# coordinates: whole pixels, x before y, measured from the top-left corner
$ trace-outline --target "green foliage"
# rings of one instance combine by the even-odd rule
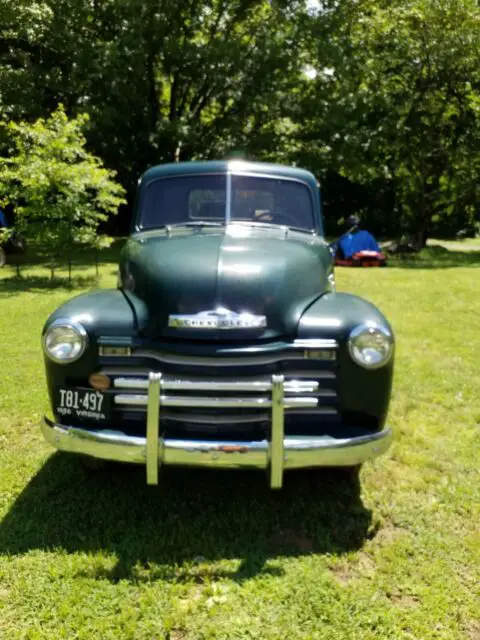
[[[149,165],[160,162],[224,155],[237,148],[252,153],[271,153],[276,147],[276,135],[288,95],[299,73],[301,37],[296,18],[303,2],[270,2],[266,0],[208,0],[181,2],[174,0],[113,0],[109,2],[92,2],[88,0],[47,0],[41,3],[24,0],[0,0],[4,7],[4,32],[0,36],[0,79],[3,83],[0,105],[11,117],[26,116],[36,118],[52,111],[60,100],[70,112],[86,112],[92,117],[88,137],[92,149],[110,166],[116,167],[123,184],[133,189],[139,174]]]
[[[318,35],[328,29],[331,35],[327,61],[324,46],[319,44],[316,54],[317,64],[330,65],[334,73],[326,83],[323,76],[313,85],[298,115],[309,114],[308,124],[303,134],[304,145],[300,155],[321,170],[334,170],[352,182],[366,185],[381,184],[386,191],[391,190],[396,204],[390,212],[396,223],[413,232],[430,231],[441,221],[455,216],[458,225],[471,223],[479,211],[480,146],[480,11],[475,0],[414,0],[408,3],[362,0],[356,3],[340,2],[327,22],[321,18],[315,28]]]
[[[11,145],[9,156],[0,160],[0,204],[11,204],[15,206],[17,230],[28,238],[33,239],[47,251],[53,260],[63,253],[69,253],[75,244],[103,247],[107,239],[98,235],[98,226],[112,214],[116,214],[119,206],[123,203],[124,189],[114,181],[115,173],[104,168],[100,160],[85,150],[84,130],[89,118],[85,114],[69,121],[61,105],[47,120],[39,119],[34,124],[9,122],[8,129]]]
[[[131,199],[138,175],[150,165],[168,161],[223,157],[240,150],[246,157],[306,165],[322,178],[330,221],[358,210],[379,233],[440,231],[447,234],[469,226],[479,214],[480,134],[480,9],[476,0],[322,0],[186,0],[109,0],[101,3],[88,0],[0,0],[0,111],[10,120],[45,118],[62,102],[69,114],[89,113],[88,148],[116,171]],[[305,67],[317,73],[314,79],[306,77]]]

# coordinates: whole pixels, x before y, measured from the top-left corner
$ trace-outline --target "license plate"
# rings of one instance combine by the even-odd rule
[[[108,420],[110,416],[111,404],[111,395],[97,390],[80,388],[72,389],[61,388],[56,387],[54,397],[54,407],[55,413],[61,416],[72,417],[85,420],[102,421]]]

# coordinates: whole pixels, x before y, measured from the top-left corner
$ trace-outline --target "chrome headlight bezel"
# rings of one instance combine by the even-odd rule
[[[377,369],[386,365],[392,359],[394,348],[394,337],[392,332],[386,327],[373,322],[368,322],[357,326],[351,331],[348,340],[348,347],[350,356],[357,365],[370,370]],[[370,362],[358,356],[358,339],[366,335],[373,336],[384,340],[385,352],[381,359],[374,362]]]
[[[88,334],[84,326],[77,322],[69,319],[57,319],[47,328],[42,338],[42,344],[45,355],[51,360],[59,364],[69,364],[74,362],[81,358],[85,351],[88,345]],[[72,357],[66,358],[60,358],[55,356],[49,348],[48,340],[54,330],[62,329],[74,332],[79,339],[79,346]]]

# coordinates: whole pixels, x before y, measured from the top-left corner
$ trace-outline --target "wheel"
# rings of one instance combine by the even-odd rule
[[[0,249],[0,268],[4,266],[6,266],[5,265],[7,261],[7,255],[5,251],[1,246]]]

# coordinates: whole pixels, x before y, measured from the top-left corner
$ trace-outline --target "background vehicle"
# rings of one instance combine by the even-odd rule
[[[25,253],[26,249],[26,242],[24,238],[20,235],[14,231],[13,231],[6,240],[0,241],[0,267],[3,267],[8,261],[8,256],[14,254],[21,254]]]
[[[365,230],[360,228],[360,218],[357,216],[350,216],[347,221],[348,231],[341,236],[335,243],[332,243],[331,248],[334,258],[336,266],[360,266],[365,267],[386,266],[386,257],[381,251],[380,247],[371,233]]]
[[[26,242],[24,238],[13,229],[9,228],[8,222],[4,213],[0,208],[0,268],[4,266],[7,262],[9,254],[20,254],[26,252]],[[7,231],[8,231],[5,235],[1,232]]]

